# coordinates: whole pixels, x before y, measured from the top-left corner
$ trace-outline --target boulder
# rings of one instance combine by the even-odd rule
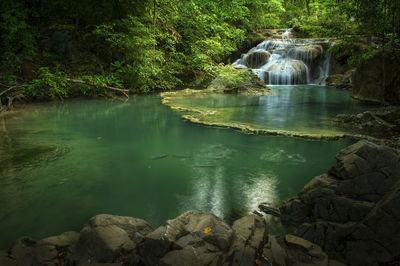
[[[270,52],[263,50],[256,50],[254,51],[244,55],[242,59],[244,63],[247,67],[255,69],[260,67],[266,64],[271,54],[270,53]]]
[[[222,70],[216,78],[212,81],[210,85],[207,89],[202,91],[202,93],[223,93],[238,94],[259,95],[266,94],[270,93],[270,89],[266,87],[265,82],[261,79],[250,70],[248,69],[241,69],[227,68]]]
[[[355,69],[351,69],[343,74],[335,74],[328,76],[328,78],[326,80],[326,85],[329,86],[338,88],[342,89],[351,90],[353,83],[352,76],[356,70]]]
[[[325,174],[315,178],[295,197],[285,202],[280,208],[282,223],[297,226],[294,234],[318,245],[332,258],[353,265],[377,265],[382,262],[389,263],[398,260],[400,253],[400,232],[399,228],[400,220],[400,210],[398,206],[400,198],[400,154],[398,150],[364,141],[360,141],[337,153],[337,163]]]
[[[7,254],[7,261],[0,263],[0,265],[49,265],[61,265],[66,263],[68,255],[71,253],[79,237],[79,233],[73,232],[66,232],[59,236],[46,238],[40,241],[36,241],[28,237],[22,237],[17,240]]]
[[[174,265],[173,261],[193,261],[194,265],[205,265],[201,263],[214,261],[218,257],[222,257],[223,252],[227,252],[231,244],[233,236],[233,230],[223,220],[209,213],[189,211],[172,220],[168,220],[165,224],[145,236],[143,244],[140,248],[142,258],[147,265],[154,265],[160,263],[166,265]]]
[[[262,251],[264,245],[268,240],[268,232],[266,224],[264,219],[258,216],[254,215],[249,215],[235,221],[232,227],[235,234],[235,238],[233,242],[230,254],[232,265],[254,265],[255,261],[261,259],[260,255]]]
[[[264,246],[263,253],[263,259],[268,262],[272,265],[299,265],[297,266],[316,265],[321,266],[336,265],[344,265],[336,261],[330,260],[327,255],[319,246],[304,239],[290,234],[283,236],[270,236],[268,243]]]
[[[89,261],[102,263],[107,262],[116,262],[121,256],[125,256],[128,254],[131,256],[136,256],[136,252],[137,244],[143,240],[144,236],[151,232],[152,230],[151,226],[144,220],[130,217],[116,216],[104,214],[100,214],[90,219],[88,224],[81,230],[78,242],[77,242],[75,255],[74,259],[80,261]]]

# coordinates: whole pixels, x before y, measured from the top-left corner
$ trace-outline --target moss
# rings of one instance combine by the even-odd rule
[[[266,89],[266,85],[265,85],[264,81],[257,77],[251,70],[247,69],[237,69],[230,67],[225,67],[220,69],[219,73],[215,80],[211,83],[208,89],[216,92],[231,93],[235,93],[242,92],[250,90],[262,90]]]

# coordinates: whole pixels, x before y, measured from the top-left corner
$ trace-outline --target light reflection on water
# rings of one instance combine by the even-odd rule
[[[49,104],[32,109],[27,114],[3,121],[0,130],[0,230],[0,249],[6,248],[18,237],[24,235],[40,238],[72,230],[80,230],[91,216],[101,213],[132,216],[145,219],[155,227],[189,209],[208,211],[229,219],[237,209],[240,213],[252,211],[258,203],[265,201],[275,203],[295,194],[314,176],[326,171],[333,162],[337,151],[349,144],[346,140],[330,142],[281,137],[247,135],[231,130],[198,126],[182,120],[180,114],[160,104],[160,97],[140,96],[125,103],[100,100],[86,101],[70,101],[63,104]],[[254,114],[250,112],[248,119]]]

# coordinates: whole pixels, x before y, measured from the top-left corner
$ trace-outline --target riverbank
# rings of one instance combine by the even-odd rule
[[[336,165],[326,174],[316,177],[296,196],[284,203],[280,208],[281,220],[288,225],[296,225],[297,229],[291,234],[280,236],[271,235],[265,219],[255,214],[245,216],[235,221],[230,225],[211,213],[190,211],[166,222],[155,230],[145,221],[140,219],[102,214],[94,217],[83,228],[80,232],[69,232],[37,241],[27,237],[19,238],[9,250],[0,252],[0,265],[80,265],[113,263],[112,265],[278,265],[294,265],[300,262],[306,265],[374,265],[381,263],[388,263],[394,265],[399,262],[398,258],[400,247],[398,226],[400,222],[399,210],[400,174],[400,153],[393,149],[364,141],[360,141],[338,153]]]

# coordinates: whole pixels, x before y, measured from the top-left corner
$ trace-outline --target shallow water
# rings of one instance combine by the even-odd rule
[[[187,210],[191,209],[209,211],[221,217],[229,218],[255,209],[259,202],[276,203],[297,193],[312,177],[324,172],[334,163],[334,154],[349,144],[349,140],[329,141],[315,141],[285,137],[263,136],[243,134],[233,130],[199,126],[182,120],[178,111],[174,111],[160,103],[161,98],[156,96],[138,96],[127,102],[100,100],[69,101],[63,104],[47,104],[33,108],[27,114],[0,121],[0,162],[0,249],[6,248],[19,236],[28,235],[38,239],[70,230],[78,230],[94,215],[101,213],[132,216],[145,219],[155,227]],[[268,114],[267,109],[275,108],[275,114],[287,112],[274,122],[279,127],[301,118],[297,112],[303,113],[300,102],[310,105],[306,91],[301,101],[292,102],[277,98],[271,102],[262,97],[243,100],[245,111],[240,111],[238,117],[243,118],[248,110],[247,119],[263,120]],[[325,110],[339,108],[342,97],[332,100],[328,89],[320,95],[325,107],[312,112],[305,112],[306,119],[312,119]],[[233,104],[237,106],[242,100],[239,96]],[[291,122],[282,120],[286,116]],[[254,106],[247,103],[255,101]]]
[[[172,106],[200,110],[208,111],[215,114],[200,115],[202,114],[192,114],[201,122],[224,125],[228,124],[250,126],[255,129],[259,129],[292,132],[298,135],[307,136],[339,136],[350,133],[345,132],[338,128],[333,124],[331,119],[338,114],[345,114],[356,113],[364,111],[372,106],[362,105],[351,100],[349,91],[314,85],[298,85],[294,86],[271,86],[272,95],[257,96],[208,94],[201,94],[194,96],[177,95],[168,98],[168,104]]]

